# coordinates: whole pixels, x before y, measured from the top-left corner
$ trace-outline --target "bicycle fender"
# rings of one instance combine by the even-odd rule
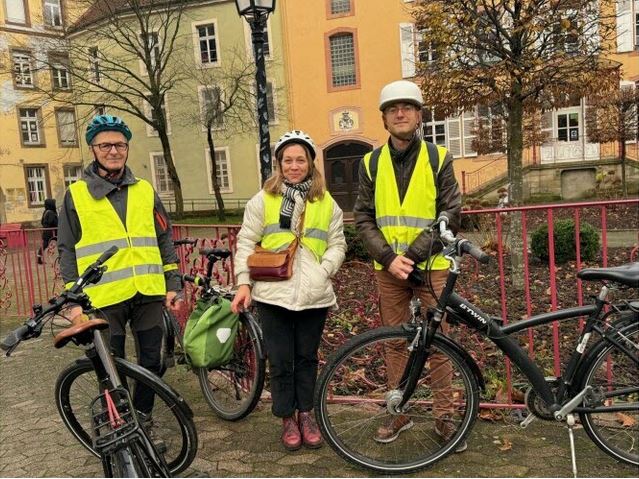
[[[452,349],[462,358],[464,362],[471,370],[475,376],[477,380],[479,386],[482,392],[485,392],[485,381],[482,373],[479,367],[476,362],[468,352],[464,349],[456,342],[447,336],[443,335],[439,333],[436,333],[436,338],[438,338],[441,342],[445,343]]]
[[[183,411],[188,418],[192,419],[194,415],[192,410],[188,404],[179,393],[159,377],[143,367],[118,357],[113,357],[115,363],[121,365],[126,368],[130,368],[146,378],[150,381],[156,383],[157,387],[165,392],[169,395],[174,397],[176,405]],[[76,360],[76,363],[80,363],[85,362],[91,364],[90,360],[86,358]]]

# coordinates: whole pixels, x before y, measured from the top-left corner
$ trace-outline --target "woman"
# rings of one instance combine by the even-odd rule
[[[49,198],[45,200],[44,205],[45,209],[41,219],[41,226],[44,228],[57,228],[58,224],[58,216],[56,208],[56,199]],[[37,252],[37,261],[39,265],[44,263],[43,255],[53,237],[57,236],[57,230],[45,229],[42,232],[42,245]]]
[[[318,366],[317,354],[328,310],[337,303],[330,278],[336,273],[345,257],[346,243],[343,232],[343,218],[342,211],[327,191],[321,174],[313,164],[316,154],[314,143],[303,131],[295,130],[284,134],[275,145],[276,170],[263,187],[246,205],[242,226],[238,236],[234,265],[238,289],[231,307],[235,313],[255,302],[262,325],[269,365],[273,415],[283,418],[282,443],[287,450],[298,450],[303,444],[310,448],[319,448],[323,442],[312,412],[313,398]],[[258,243],[268,250],[278,251],[283,249],[297,237],[301,240],[294,259],[292,276],[289,280],[274,282],[250,281],[247,259]]]

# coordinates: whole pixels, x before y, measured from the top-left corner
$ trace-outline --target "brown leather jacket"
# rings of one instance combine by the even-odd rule
[[[387,269],[397,255],[386,241],[376,223],[375,210],[375,186],[368,175],[362,159],[359,169],[359,188],[358,197],[354,207],[354,217],[357,230],[372,258],[381,264]],[[458,231],[461,219],[461,193],[454,174],[452,156],[449,151],[437,176],[436,218],[443,214],[449,218],[449,226],[454,233]],[[421,141],[416,135],[405,151],[398,151],[393,148],[389,138],[389,146],[401,202],[405,196],[416,162],[421,145]],[[431,229],[423,231],[410,246],[405,255],[417,263],[424,261],[432,254],[438,253],[443,249],[437,232],[431,236]]]

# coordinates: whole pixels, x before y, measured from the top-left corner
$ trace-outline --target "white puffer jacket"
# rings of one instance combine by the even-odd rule
[[[248,256],[254,252],[256,244],[261,241],[264,229],[264,192],[262,189],[246,204],[242,226],[237,239],[237,249],[234,260],[234,266],[237,285],[247,284],[252,287],[252,299],[257,301],[282,307],[296,311],[313,308],[330,307],[337,303],[330,278],[336,273],[344,260],[347,247],[343,231],[343,212],[334,200],[333,214],[328,233],[327,248],[319,264],[315,258],[315,255],[300,243],[294,259],[292,277],[285,281],[267,282],[261,281],[253,282],[250,278],[247,263]]]

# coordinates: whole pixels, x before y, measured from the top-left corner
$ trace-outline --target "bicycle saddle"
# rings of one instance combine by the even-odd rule
[[[94,329],[102,330],[108,328],[109,324],[106,320],[100,319],[90,319],[90,320],[75,324],[59,333],[54,337],[54,348],[62,348],[67,344],[75,337],[81,334]]]
[[[639,288],[639,262],[636,262],[617,267],[603,268],[587,268],[580,271],[577,275],[581,280],[607,280],[626,285],[635,288]]]
[[[220,259],[224,259],[230,256],[231,254],[230,250],[221,248],[202,248],[198,251],[200,255],[207,256],[212,255]]]

